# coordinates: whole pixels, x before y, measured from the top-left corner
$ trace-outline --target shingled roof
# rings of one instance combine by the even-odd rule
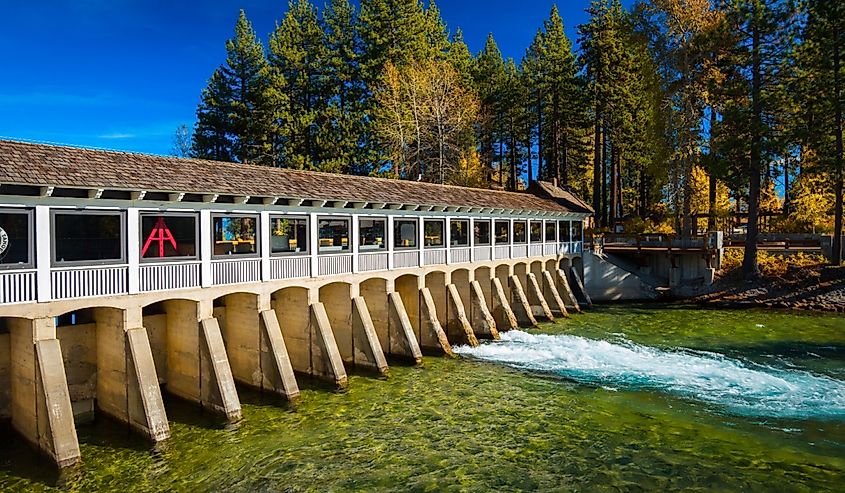
[[[259,197],[278,197],[336,201],[413,204],[427,206],[502,208],[556,212],[581,212],[552,197],[542,197],[529,193],[479,189],[400,180],[295,170],[236,163],[169,157],[4,140],[0,140],[0,184],[179,193],[218,194]]]

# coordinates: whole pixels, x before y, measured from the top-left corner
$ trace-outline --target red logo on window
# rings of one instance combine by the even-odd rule
[[[149,248],[154,241],[158,242],[158,257],[164,257],[165,242],[169,242],[175,250],[177,248],[177,244],[170,230],[166,225],[163,217],[159,217],[150,234],[146,240],[141,252],[141,257],[145,257]]]

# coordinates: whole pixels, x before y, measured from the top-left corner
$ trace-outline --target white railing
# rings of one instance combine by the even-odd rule
[[[92,266],[55,269],[51,270],[51,299],[64,299],[115,295],[128,293],[128,267],[123,265],[102,267]]]
[[[353,259],[351,254],[343,254],[341,255],[322,255],[318,256],[318,275],[322,276],[329,275],[347,274],[352,272]]]
[[[544,244],[544,255],[549,256],[553,255],[557,255],[558,251],[558,247],[557,244],[553,243],[548,243]]]
[[[230,260],[218,260],[212,261],[212,284],[217,285],[236,284],[254,282],[259,282],[261,279],[261,263],[260,259],[242,259]]]
[[[498,260],[501,259],[505,259],[510,258],[510,245],[499,245],[494,247],[494,259]]]
[[[192,262],[184,262],[153,264],[142,264],[139,268],[139,290],[143,292],[190,288],[201,286],[201,263],[197,261]]]
[[[414,250],[412,251],[403,251],[394,253],[394,268],[400,268],[419,267],[419,251]]]
[[[583,242],[578,241],[580,242],[574,242],[572,245],[574,250],[570,253],[582,253],[583,246]]]
[[[293,256],[289,257],[278,257],[270,259],[270,279],[275,280],[310,277],[311,273],[311,260],[309,256]]]
[[[455,263],[465,263],[470,262],[470,258],[471,250],[470,248],[458,247],[460,248],[454,248],[450,250],[450,262]],[[489,255],[489,247],[488,250],[488,257]]]
[[[543,244],[537,243],[533,243],[529,245],[529,256],[533,257],[538,256],[542,256],[544,253]]]
[[[430,265],[443,264],[447,263],[447,249],[428,249],[424,251],[424,265]]]
[[[474,247],[474,261],[487,261],[491,260],[491,250],[490,246],[482,246],[478,247]]]
[[[35,301],[37,297],[36,284],[36,270],[15,270],[13,271],[0,272],[0,304],[22,303],[25,302]]]
[[[358,267],[360,272],[366,272],[384,270],[388,269],[389,253],[370,253],[368,254],[359,254],[359,260],[358,258],[359,265]]]
[[[528,245],[523,244],[519,245],[513,245],[512,258],[523,258],[528,256]]]

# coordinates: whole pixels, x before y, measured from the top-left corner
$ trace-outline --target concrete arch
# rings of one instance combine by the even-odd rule
[[[445,327],[448,314],[447,308],[448,304],[447,283],[447,277],[445,272],[437,270],[430,272],[425,275],[425,286],[429,291],[435,304],[437,318],[441,325]]]
[[[9,419],[12,417],[11,390],[12,381],[11,330],[11,326],[28,322],[27,320],[15,317],[10,317],[6,318],[0,318],[0,419]]]
[[[542,283],[543,274],[544,266],[542,261],[538,260],[530,263],[529,272],[533,273],[537,279],[538,283]]]
[[[275,291],[271,296],[271,305],[276,314],[288,351],[292,367],[297,372],[318,376],[320,371],[324,366],[319,357],[311,348],[317,343],[313,336],[313,331],[311,321],[309,289],[298,286],[291,286]],[[316,367],[312,362],[317,359]]]
[[[457,268],[451,272],[451,284],[455,285],[457,289],[464,306],[465,307],[470,307],[470,283],[472,279],[471,273],[468,269],[462,268]]]
[[[79,423],[94,421],[98,390],[98,373],[106,373],[105,360],[106,354],[102,366],[98,360],[98,346],[116,342],[110,340],[107,328],[105,324],[111,316],[120,316],[112,313],[118,309],[107,307],[91,307],[67,312],[55,317],[56,337],[60,342],[67,383],[75,421]],[[101,404],[108,399],[100,399]],[[121,339],[119,346],[124,345]]]
[[[220,328],[233,376],[236,381],[242,384],[259,389],[263,388],[261,348],[267,344],[262,345],[260,313],[261,309],[259,296],[251,292],[233,292],[217,297],[213,302],[213,315],[217,320]]]
[[[319,299],[324,305],[342,360],[348,364],[354,364],[354,340],[352,326],[352,285],[347,282],[333,282],[322,285],[319,289]]]
[[[494,275],[494,271],[488,266],[482,266],[476,268],[474,271],[474,278],[479,283],[487,305],[488,310],[492,313],[493,311],[493,298],[492,279]]]
[[[364,281],[359,284],[359,292],[365,301],[371,317],[372,322],[382,348],[390,355],[391,351],[390,311],[388,297],[388,293],[393,290],[387,286],[394,284],[386,279],[378,277],[374,277]]]
[[[394,289],[399,295],[405,308],[408,317],[413,330],[416,336],[418,343],[422,348],[429,347],[425,344],[431,341],[424,341],[421,335],[420,324],[420,279],[417,275],[411,274],[405,274],[398,277],[394,280]]]
[[[572,262],[570,258],[566,257],[562,257],[559,262],[559,266],[564,272],[568,272],[571,266],[572,266]]]

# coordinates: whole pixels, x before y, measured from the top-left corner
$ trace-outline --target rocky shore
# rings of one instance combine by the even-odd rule
[[[816,266],[814,267],[791,268],[782,276],[765,276],[755,280],[746,280],[737,272],[727,273],[716,281],[707,293],[685,300],[710,306],[741,308],[755,307],[819,311],[845,313],[845,267]]]

